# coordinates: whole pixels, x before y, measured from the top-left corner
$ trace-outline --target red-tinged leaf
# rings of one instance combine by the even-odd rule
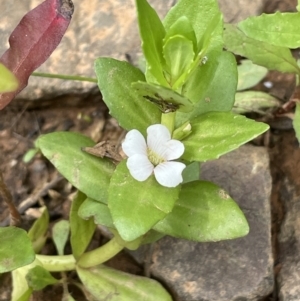
[[[47,59],[59,44],[70,22],[73,13],[74,7],[71,0],[47,0],[26,14],[11,34],[9,40],[10,47],[2,56],[0,60],[17,78],[20,84],[18,90],[14,92],[0,94],[0,110],[4,108],[17,94],[27,86],[29,76],[37,68]]]

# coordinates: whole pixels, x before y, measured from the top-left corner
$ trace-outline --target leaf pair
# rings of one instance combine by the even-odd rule
[[[264,66],[270,70],[277,70],[283,72],[289,72],[299,74],[300,70],[289,49],[290,48],[298,48],[300,45],[300,37],[298,28],[300,17],[300,13],[278,13],[268,15],[264,14],[257,17],[252,17],[240,22],[237,26],[228,24],[225,25],[224,37],[225,47],[230,51],[248,58],[258,65]]]
[[[222,45],[221,38],[222,25],[220,12],[215,1],[206,1],[206,3],[199,1],[194,1],[187,4],[186,1],[181,1],[173,7],[167,15],[163,25],[154,9],[150,6],[146,0],[136,0],[139,26],[143,52],[147,63],[146,76],[147,82],[152,83],[171,88],[175,91],[180,90],[182,86],[186,83],[189,77],[199,66],[203,57],[211,50],[217,47],[221,49]]]
[[[183,185],[180,193],[180,187],[171,189],[160,186],[155,180],[153,176],[144,182],[137,182],[130,175],[124,161],[122,161],[113,172],[113,166],[106,171],[107,164],[106,160],[92,157],[88,154],[81,152],[80,148],[91,140],[80,135],[73,133],[54,133],[40,137],[37,144],[44,154],[69,181],[79,189],[88,195],[89,199],[81,198],[81,202],[74,201],[71,213],[71,228],[77,229],[71,237],[71,242],[74,247],[74,256],[80,256],[85,249],[87,241],[83,244],[79,239],[90,237],[87,233],[91,233],[90,222],[78,221],[78,214],[85,219],[94,216],[96,222],[109,227],[116,228],[123,239],[129,241],[133,240],[147,233],[153,227],[160,232],[178,237],[182,237],[199,241],[215,240],[236,237],[237,233],[235,227],[233,232],[227,231],[227,238],[218,232],[219,226],[209,228],[209,232],[205,231],[206,227],[204,223],[202,228],[198,228],[203,236],[196,235],[190,236],[190,230],[184,234],[185,230],[179,232],[177,227],[166,230],[157,226],[161,220],[163,225],[165,219],[176,220],[178,215],[185,216],[184,204],[188,187],[191,185],[196,200],[187,198],[187,203],[192,202],[194,207],[190,213],[195,216],[195,222],[190,221],[192,226],[199,227],[198,221],[203,219],[202,215],[224,211],[222,206],[218,207],[220,211],[201,210],[202,202],[214,202],[220,188],[212,184],[202,184],[197,182]],[[228,113],[211,113],[194,123],[195,133],[183,141],[186,145],[188,159],[194,160],[194,154],[203,161],[215,158],[221,153],[238,147],[239,143],[233,144],[230,134],[241,141],[251,137],[254,131],[259,130],[254,126],[260,126],[262,131],[265,127],[252,121],[247,124],[248,132],[240,132],[240,126],[245,118]],[[227,119],[233,121],[237,117],[242,121],[236,123],[236,130],[228,128],[228,143],[217,145],[215,151],[211,150],[205,154],[195,152],[193,148],[196,140],[202,140],[203,145],[212,143],[208,139],[213,139],[213,133],[217,139],[220,134],[217,130],[219,121],[220,126]],[[107,199],[98,198],[99,202],[89,198],[96,195],[100,189]],[[212,194],[208,193],[204,199],[200,191],[206,191],[207,185],[213,185]],[[242,215],[235,203],[232,201],[225,204],[232,206],[231,210]],[[96,178],[89,181],[77,181],[93,174]],[[226,226],[230,221],[224,216],[218,220]],[[244,235],[247,228],[247,222],[240,230],[240,235]],[[82,162],[80,166],[74,166],[73,162]],[[202,133],[198,129],[207,129],[207,133]],[[84,231],[85,235],[77,233],[80,229]],[[108,201],[108,207],[104,204]],[[65,141],[66,145],[60,142]],[[192,180],[196,177],[192,175]],[[74,173],[78,176],[73,177]],[[68,159],[72,156],[72,160]],[[73,238],[76,242],[72,242]]]

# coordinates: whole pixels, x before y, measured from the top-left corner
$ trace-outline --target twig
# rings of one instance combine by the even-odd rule
[[[42,186],[40,190],[37,191],[34,195],[30,196],[19,204],[18,209],[21,214],[25,212],[26,210],[32,206],[38,201],[40,197],[45,196],[48,191],[48,190],[53,188],[57,183],[63,179],[64,178],[60,175],[58,175],[58,176],[48,183],[46,183]]]
[[[59,175],[60,176],[55,177],[51,182],[47,183],[44,184],[35,194],[30,196],[18,205],[18,214],[22,214],[29,208],[35,204],[39,199],[41,197],[45,195],[49,189],[53,188],[57,183],[63,179],[63,177]],[[9,218],[6,218],[1,224],[1,226],[7,226],[9,223]]]
[[[21,216],[14,204],[12,196],[5,183],[4,184],[4,180],[1,171],[0,172],[0,195],[3,200],[7,205],[9,209],[10,215],[10,225],[13,226],[19,226],[21,223]]]

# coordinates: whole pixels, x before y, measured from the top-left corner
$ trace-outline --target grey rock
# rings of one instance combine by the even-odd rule
[[[198,243],[172,238],[167,236],[155,243],[152,247],[153,251],[149,268],[152,275],[166,285],[170,290],[177,301],[195,300],[200,301],[236,301],[259,300],[272,292],[273,288],[273,263],[271,241],[270,201],[271,185],[271,179],[269,171],[268,155],[266,149],[250,146],[243,146],[237,150],[224,156],[217,160],[205,163],[201,168],[201,178],[217,184],[227,191],[238,203],[245,214],[250,226],[250,233],[245,237],[233,240],[211,243]],[[149,246],[145,246],[132,254],[141,263],[149,254]]]
[[[75,9],[72,21],[61,43],[51,56],[37,71],[47,73],[77,75],[96,78],[93,68],[95,58],[102,56],[107,56],[126,61],[126,54],[136,63],[141,54],[140,43],[136,18],[134,0],[95,0],[85,1],[73,0]],[[97,91],[96,85],[92,83],[75,81],[31,77],[27,88],[20,93],[17,98],[31,100],[45,98],[50,99],[64,94],[79,95]],[[37,0],[20,1],[0,1],[0,15],[1,19],[0,32],[0,55],[8,48],[8,38],[11,32],[26,13],[43,1]],[[249,1],[243,1],[219,0],[221,8],[225,14],[225,20],[236,21],[237,17],[245,17],[245,15],[259,14],[263,0]],[[177,0],[149,0],[150,4],[157,10],[162,19],[169,9]]]
[[[300,164],[300,151],[298,142],[293,132],[285,132],[281,140],[277,141],[279,146],[276,157],[272,159],[276,161],[279,168],[274,178],[278,180],[275,184],[278,199],[283,207],[278,209],[284,212],[284,218],[280,226],[280,231],[278,239],[278,248],[277,263],[280,268],[277,279],[279,298],[280,301],[296,301],[300,300],[300,172],[299,168]]]
[[[220,8],[223,13],[224,17],[224,21],[230,23],[236,23],[249,17],[252,16],[260,15],[263,11],[263,9],[268,0],[251,0],[253,1],[245,0],[238,0],[234,1],[230,0],[218,0]]]

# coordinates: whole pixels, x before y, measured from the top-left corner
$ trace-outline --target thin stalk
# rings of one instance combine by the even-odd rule
[[[12,196],[5,183],[4,184],[4,180],[1,171],[0,172],[0,196],[4,202],[5,202],[9,209],[11,219],[10,220],[10,225],[13,226],[17,226],[21,224],[21,216],[14,204]]]
[[[57,74],[53,74],[45,73],[35,72],[31,75],[38,77],[53,78],[66,80],[81,81],[97,83],[99,81],[95,78],[86,77],[78,76],[69,75]]]
[[[161,124],[165,125],[169,130],[172,137],[172,134],[174,130],[175,124],[175,120],[176,112],[173,112],[169,113],[163,113],[161,117]]]
[[[104,245],[98,248],[83,254],[80,258],[77,264],[79,266],[83,268],[89,268],[103,263],[110,259],[120,252],[124,247],[118,243],[116,238],[114,236],[111,240]]]
[[[50,272],[58,272],[75,270],[76,262],[76,261],[73,255],[65,255],[57,256],[59,255],[52,256],[36,254],[36,259],[41,262],[44,268]]]

